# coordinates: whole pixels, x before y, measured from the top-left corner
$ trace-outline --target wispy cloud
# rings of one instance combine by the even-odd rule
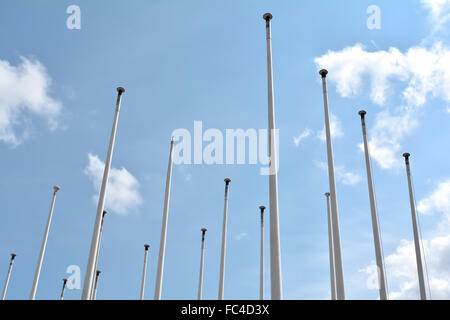
[[[335,166],[334,168],[336,180],[346,185],[354,185],[359,183],[362,179],[362,178],[361,174],[356,173],[347,171],[344,166]],[[328,165],[324,162],[316,162],[317,166],[322,169],[326,172],[328,172]]]
[[[341,137],[343,136],[343,132],[342,128],[341,123],[338,117],[331,113],[330,114],[330,129],[331,137],[334,138]],[[325,126],[318,134],[318,136],[322,141],[326,141],[326,139]]]
[[[248,234],[245,232],[241,232],[243,233],[240,233],[236,235],[235,235],[234,239],[238,241],[245,240],[243,239],[248,239]]]
[[[304,130],[299,136],[295,137],[295,135],[293,138],[295,146],[298,147],[301,141],[310,136],[312,132],[311,130],[307,128],[307,129]]]
[[[435,29],[434,31],[440,31],[443,27],[450,19],[450,0],[420,0],[423,6],[430,11],[430,17]]]
[[[111,168],[107,188],[105,209],[121,215],[127,214],[135,210],[142,202],[142,198],[139,191],[139,182],[133,175],[124,168],[119,169]],[[93,155],[88,153],[89,162],[84,171],[91,181],[96,191],[100,191],[105,163],[101,161],[97,155]],[[92,200],[96,203],[98,200],[98,195],[94,195]]]
[[[62,107],[61,103],[50,96],[49,90],[52,82],[44,66],[38,60],[30,60],[21,56],[21,63],[15,67],[5,60],[0,60],[0,140],[14,146],[20,144],[27,135],[26,127],[28,123],[27,116],[32,115],[37,115],[45,119],[48,123],[49,129],[54,130],[57,126],[57,120]]]

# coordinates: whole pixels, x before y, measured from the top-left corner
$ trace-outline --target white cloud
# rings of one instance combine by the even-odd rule
[[[239,234],[238,234],[233,238],[238,241],[246,239],[248,239],[248,234],[244,232]]]
[[[0,140],[13,145],[17,145],[21,143],[26,135],[27,129],[22,127],[27,125],[27,115],[37,115],[45,118],[51,130],[57,128],[57,119],[62,108],[61,103],[50,96],[49,91],[51,84],[51,79],[43,65],[37,60],[30,60],[21,56],[21,61],[19,65],[13,67],[7,60],[0,60]],[[23,130],[18,130],[21,126]]]
[[[354,185],[360,182],[362,179],[361,175],[359,174],[347,171],[344,166],[335,166],[335,176],[336,180],[346,185]],[[328,167],[327,163],[323,162],[317,162],[316,165],[326,171],[327,173]]]
[[[430,10],[430,13],[432,21],[435,26],[435,31],[439,31],[443,26],[447,22],[450,20],[450,0],[421,0],[422,5],[427,9]]]
[[[304,130],[299,136],[295,137],[295,136],[293,137],[294,143],[296,146],[297,147],[299,146],[300,142],[312,134],[311,130],[307,128],[307,129]]]
[[[127,214],[136,209],[142,202],[142,198],[139,192],[139,182],[135,177],[124,168],[119,169],[111,168],[107,187],[105,208],[106,210],[115,212],[121,215]],[[100,191],[104,168],[105,164],[95,155],[88,153],[89,163],[84,172],[92,182],[96,190]],[[94,203],[98,201],[98,195],[94,195],[93,199]]]
[[[450,180],[440,183],[436,189],[432,194],[418,202],[417,209],[419,213],[426,214],[433,214],[434,212],[438,212],[446,214],[450,214]]]
[[[342,128],[341,123],[338,117],[331,113],[330,114],[330,128],[331,138],[335,138],[343,136],[343,132]],[[322,141],[326,141],[326,139],[325,126],[318,134],[318,136]]]

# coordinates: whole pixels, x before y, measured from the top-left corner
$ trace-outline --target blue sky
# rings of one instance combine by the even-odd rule
[[[0,5],[0,200],[0,276],[4,280],[11,251],[17,254],[7,299],[28,299],[54,185],[60,186],[36,299],[57,299],[68,265],[79,265],[84,276],[95,217],[98,174],[105,159],[113,117],[117,86],[125,86],[112,165],[111,184],[99,263],[102,271],[97,299],[138,299],[145,242],[150,244],[146,299],[153,298],[170,137],[174,129],[183,128],[193,132],[194,120],[202,120],[204,129],[264,129],[267,125],[267,86],[264,13],[271,11],[276,124],[280,131],[279,207],[284,298],[289,299],[329,299],[329,272],[325,193],[328,189],[328,179],[322,163],[326,161],[326,145],[319,137],[324,125],[321,85],[317,71],[323,66],[329,70],[329,100],[336,130],[333,137],[341,233],[346,290],[348,299],[377,299],[379,293],[369,285],[375,260],[363,153],[358,146],[362,141],[358,110],[366,109],[379,217],[387,269],[387,280],[391,298],[418,299],[418,291],[412,244],[412,231],[407,185],[401,154],[409,150],[433,298],[450,299],[450,226],[450,175],[447,142],[449,135],[450,48],[447,39],[450,1],[255,1],[2,1]],[[258,299],[259,273],[259,205],[268,205],[268,178],[259,174],[260,165],[200,165],[174,166],[162,299],[196,299],[202,228],[207,227],[203,298],[217,299],[224,178],[231,177],[229,208],[225,299]],[[81,30],[71,30],[66,27],[67,7],[74,4],[81,8]],[[381,29],[368,29],[366,9],[377,4],[381,14]],[[268,231],[266,235],[266,298],[270,297]],[[80,299],[81,290],[67,290],[66,299]]]

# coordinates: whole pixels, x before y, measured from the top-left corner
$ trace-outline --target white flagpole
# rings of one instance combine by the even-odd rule
[[[64,300],[64,297],[66,285],[68,280],[65,277],[63,280],[63,285],[60,297],[60,300]]]
[[[411,211],[413,228],[414,241],[417,266],[418,276],[419,281],[420,299],[425,300],[427,299],[426,294],[425,284],[424,277],[424,273],[421,254],[420,243],[418,228],[416,217],[415,203],[414,198],[411,178],[409,156],[410,158],[410,153],[404,153],[406,168],[408,183],[410,202]]]
[[[148,257],[148,253],[149,245],[147,244],[144,245],[145,250],[144,257],[144,263],[142,276],[141,287],[140,296],[140,300],[144,300],[145,283],[146,277],[147,263]]]
[[[338,300],[345,300],[345,295],[344,278],[342,256],[338,210],[336,186],[335,181],[334,166],[332,146],[329,113],[327,91],[326,80],[327,70],[323,69],[319,73],[322,77],[323,95],[324,103],[325,123],[327,148],[328,168],[329,178],[331,211],[332,219],[334,252],[336,277],[336,291]]]
[[[161,233],[160,246],[158,260],[157,274],[156,278],[155,289],[154,300],[160,300],[162,291],[162,281],[164,268],[165,250],[167,227],[168,213],[169,209],[170,195],[171,184],[172,172],[173,150],[174,143],[174,139],[172,136],[171,140],[168,169],[166,180],[165,198],[162,225]]]
[[[231,180],[232,179],[226,178],[224,179],[225,183],[225,187],[224,210],[223,218],[222,239],[221,256],[220,271],[220,276],[219,285],[218,300],[223,300],[224,298],[224,283],[225,269],[226,247],[226,241],[227,223],[228,201],[228,196],[229,184]]]
[[[96,274],[94,283],[93,292],[92,300],[96,300],[97,291],[98,287],[98,282],[99,276],[101,272],[100,270],[96,270]]]
[[[107,210],[103,210],[102,218],[101,222],[100,235],[98,241],[96,256],[95,261],[95,267],[97,271],[98,264],[98,260],[100,248],[102,237],[104,221],[105,215],[107,214]],[[92,292],[91,299],[94,300],[95,300],[94,293],[94,289]],[[91,285],[94,287],[96,279],[95,280],[95,276],[92,280],[93,284]]]
[[[104,208],[106,191],[114,146],[119,114],[122,95],[125,89],[119,86],[117,89],[118,94],[116,103],[115,114],[111,133],[108,151],[103,174],[102,184],[100,192],[94,228],[92,237],[91,244],[82,293],[82,300],[90,300],[92,297],[93,284],[92,280],[96,269],[95,263],[96,259],[99,241],[102,216]]]
[[[365,119],[366,111],[362,110],[358,113],[361,117],[362,129],[364,146],[366,166],[368,185],[371,213],[373,233],[378,277],[379,287],[380,300],[386,300],[388,299],[384,264],[382,250],[381,239],[380,235],[378,217],[376,207],[374,187],[372,176],[371,164],[370,159],[366,128]]]
[[[35,275],[31,291],[29,299],[34,300],[35,298],[41,270],[43,260],[45,252],[46,246],[47,241],[52,220],[54,209],[55,204],[56,194],[60,188],[58,186],[54,186],[53,188],[54,190],[51,205],[49,214],[45,231],[42,244],[35,273]]]
[[[264,211],[266,208],[265,206],[261,206],[259,207],[260,211],[260,218],[261,228],[260,233],[261,231],[260,238],[260,300],[264,300]]]
[[[15,257],[16,257],[16,254],[12,253],[11,254],[11,258],[8,270],[7,276],[4,287],[1,298],[1,300],[4,300],[6,295],[9,282],[13,266]]]
[[[282,294],[282,285],[281,262],[279,226],[278,205],[278,189],[277,174],[278,164],[277,145],[275,135],[275,123],[274,106],[273,85],[272,62],[271,34],[270,21],[272,18],[272,14],[267,13],[262,16],[266,23],[267,64],[268,80],[268,117],[269,139],[270,172],[269,179],[270,215],[270,249],[271,283],[271,300],[279,300],[283,299]]]
[[[201,229],[202,233],[201,251],[200,270],[199,276],[198,293],[198,300],[202,300],[202,296],[203,278],[204,258],[205,238],[205,234],[207,230],[206,228],[203,228]]]
[[[331,193],[327,192],[325,193],[327,204],[327,215],[328,229],[329,249],[330,271],[330,280],[331,300],[336,300],[336,290],[335,271],[334,250],[333,242],[332,225],[331,217],[330,212],[330,194]]]

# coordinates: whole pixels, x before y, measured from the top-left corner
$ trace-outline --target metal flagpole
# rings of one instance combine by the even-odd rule
[[[100,248],[102,237],[104,220],[106,213],[107,215],[107,210],[103,210],[102,218],[101,222],[100,235],[98,241],[96,256],[95,261],[95,267],[97,271],[98,264],[98,260]],[[94,296],[94,289],[92,292],[91,299],[95,299]],[[93,284],[92,285],[94,288],[95,280],[96,282],[95,277],[92,280]]]
[[[148,250],[150,245],[146,244],[144,246],[145,250],[144,257],[144,263],[142,276],[141,287],[140,296],[140,300],[144,300],[145,283],[146,277],[147,264],[148,256]]]
[[[29,299],[34,301],[36,293],[40,275],[40,273],[45,252],[46,246],[47,241],[51,223],[54,210],[56,195],[56,194],[60,188],[58,186],[54,186],[53,188],[54,190],[51,205],[49,214],[45,231],[42,244],[35,273],[35,275],[30,295]]]
[[[96,300],[97,291],[98,287],[98,282],[99,276],[101,272],[100,270],[96,270],[96,274],[94,284],[93,291],[93,295],[91,300]]]
[[[329,249],[330,271],[330,282],[331,300],[336,300],[336,290],[335,271],[334,250],[333,242],[332,225],[331,217],[330,212],[330,194],[331,193],[327,192],[325,193],[327,204],[327,215],[328,229]]]
[[[160,246],[158,260],[157,274],[156,278],[155,289],[154,300],[160,300],[162,291],[162,281],[164,268],[165,248],[167,228],[168,213],[169,209],[170,195],[171,184],[172,172],[173,150],[174,143],[174,139],[172,136],[171,141],[168,168],[166,182],[165,197],[163,217],[162,224],[161,233]]]
[[[202,233],[201,253],[200,268],[199,278],[198,291],[198,300],[202,300],[202,296],[203,278],[204,258],[205,238],[205,234],[207,230],[206,228],[203,228],[201,229]]]
[[[406,171],[407,172],[408,184],[410,200],[411,213],[412,217],[413,231],[415,248],[417,267],[419,283],[420,295],[420,300],[427,300],[424,278],[424,272],[423,268],[422,261],[420,246],[420,242],[417,223],[416,216],[415,204],[412,185],[410,169],[410,164],[409,160],[410,154],[405,152],[402,157],[405,157]]]
[[[7,290],[13,266],[15,257],[16,257],[16,254],[12,253],[11,252],[11,257],[8,270],[7,276],[4,287],[1,298],[1,300],[4,300],[6,295]]]
[[[228,198],[229,182],[230,184],[231,179],[227,178],[224,179],[225,183],[225,187],[224,210],[223,218],[222,239],[221,256],[220,271],[220,276],[219,285],[218,300],[223,300],[224,296],[224,277],[225,269],[226,247],[226,240],[227,222],[228,202]]]
[[[63,280],[63,285],[60,297],[60,300],[64,300],[64,297],[66,285],[68,280],[65,277]]]
[[[82,295],[82,300],[90,300],[92,296],[93,285],[92,281],[96,268],[95,264],[99,242],[101,223],[104,208],[105,198],[111,163],[117,127],[122,95],[125,89],[119,86],[117,89],[118,94],[116,103],[115,114],[112,128],[107,156],[105,164],[101,188],[99,198],[94,228],[86,271]]]
[[[259,207],[260,211],[260,221],[261,225],[260,244],[260,300],[264,300],[264,211],[266,208],[265,206],[261,206]]]
[[[274,106],[273,85],[272,62],[271,33],[270,22],[273,14],[267,13],[262,16],[266,23],[267,62],[268,82],[268,118],[269,140],[270,171],[269,180],[270,214],[270,255],[271,277],[271,300],[282,300],[282,284],[281,265],[280,242],[279,227],[278,204],[278,194],[277,171],[278,167],[277,146],[275,136],[275,123]]]
[[[336,287],[337,299],[341,300],[345,299],[345,294],[344,279],[341,246],[339,222],[337,198],[334,169],[331,135],[329,115],[327,91],[326,80],[327,70],[323,69],[319,71],[322,79],[324,106],[325,120],[325,125],[327,148],[328,168],[330,192],[330,198],[332,221],[335,264],[336,278]]]
[[[367,175],[369,195],[371,212],[372,223],[376,260],[378,275],[378,277],[380,300],[388,300],[387,291],[385,271],[382,250],[381,239],[380,235],[377,211],[376,207],[374,187],[372,176],[371,164],[368,146],[365,119],[366,111],[362,110],[357,113],[361,116],[361,120],[363,137],[366,166]]]

